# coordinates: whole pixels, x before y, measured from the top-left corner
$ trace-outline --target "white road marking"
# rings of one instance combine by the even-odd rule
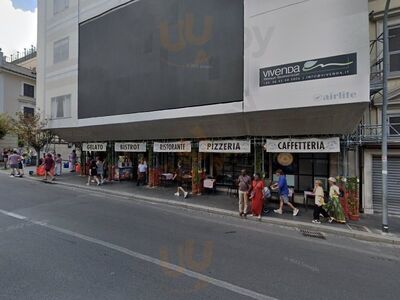
[[[24,216],[10,212],[2,210],[0,210],[0,214],[1,213],[8,216],[21,220],[25,220],[28,219]]]
[[[20,220],[26,220],[31,223],[63,234],[95,244],[108,248],[135,258],[161,267],[167,269],[183,274],[187,276],[233,292],[253,299],[262,300],[279,300],[276,298],[272,297],[249,290],[222,280],[216,279],[202,274],[162,260],[130,250],[126,248],[104,241],[88,236],[39,221],[30,220],[26,217],[8,211],[0,210],[0,213]]]

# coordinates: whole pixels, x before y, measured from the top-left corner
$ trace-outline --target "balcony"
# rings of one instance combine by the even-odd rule
[[[352,135],[348,137],[348,142],[351,144],[357,144],[361,145],[366,144],[380,144],[382,141],[382,133],[383,125],[368,125],[360,124],[356,132]],[[388,143],[395,144],[400,143],[400,123],[393,123],[388,126]]]

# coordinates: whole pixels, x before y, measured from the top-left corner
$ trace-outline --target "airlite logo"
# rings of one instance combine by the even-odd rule
[[[357,74],[357,53],[352,53],[343,55],[335,56],[288,64],[260,69],[260,87],[304,81],[331,78],[335,77],[348,76]]]
[[[358,94],[356,93],[358,92],[345,91],[341,91],[339,92],[334,92],[323,94],[318,94],[314,95],[314,101],[318,102],[327,101],[336,101],[347,100],[356,99]]]

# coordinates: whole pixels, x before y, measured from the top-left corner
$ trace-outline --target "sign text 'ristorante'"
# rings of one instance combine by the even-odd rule
[[[153,148],[154,152],[191,152],[191,142],[189,141],[184,141],[182,142],[167,142],[163,143],[155,142]]]

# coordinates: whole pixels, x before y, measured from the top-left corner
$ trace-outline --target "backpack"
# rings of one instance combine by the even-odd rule
[[[270,198],[271,198],[271,192],[269,188],[268,187],[264,187],[263,191],[263,195],[265,199]]]

